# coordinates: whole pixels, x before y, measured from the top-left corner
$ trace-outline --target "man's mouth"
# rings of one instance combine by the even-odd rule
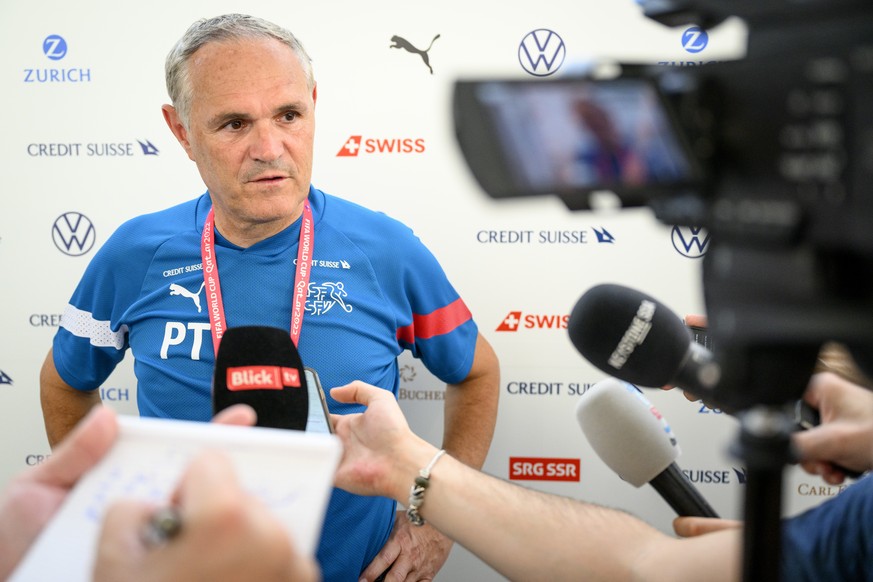
[[[277,183],[283,180],[287,179],[287,176],[281,175],[265,175],[263,176],[256,177],[248,181],[256,183]]]

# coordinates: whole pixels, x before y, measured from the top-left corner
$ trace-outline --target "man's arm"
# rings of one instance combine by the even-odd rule
[[[459,384],[447,386],[445,400],[443,448],[456,459],[478,469],[483,465],[492,441],[497,415],[500,376],[497,356],[487,340],[479,333],[475,350],[474,360],[468,376]]]
[[[448,385],[446,391],[443,446],[454,457],[475,468],[481,468],[490,447],[496,421],[499,392],[499,362],[491,346],[480,333],[477,339],[473,363],[467,377],[456,385]],[[388,541],[379,553],[361,574],[362,579],[374,580],[390,566],[391,572],[389,579],[401,580],[413,573],[420,579],[431,579],[444,564],[452,547],[452,541],[431,526],[415,527],[408,521],[403,511],[398,511],[394,528]]]
[[[77,390],[64,382],[57,371],[53,361],[53,353],[50,349],[40,371],[40,397],[47,437],[50,445],[53,449],[60,442],[93,407],[101,403],[99,392],[95,390],[88,392]]]
[[[511,580],[621,580],[718,581],[739,580],[742,533],[738,528],[681,540],[666,535],[624,512],[527,489],[480,472],[446,455],[434,465],[419,513],[433,526],[455,540]],[[411,486],[420,469],[429,464],[437,448],[411,432],[394,398],[383,390],[358,382],[331,390],[331,397],[341,402],[355,402],[367,405],[365,413],[334,417],[336,430],[344,445],[343,457],[336,475],[337,486],[361,495],[385,495],[405,503]]]

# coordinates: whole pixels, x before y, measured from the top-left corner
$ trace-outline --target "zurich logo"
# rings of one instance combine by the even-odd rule
[[[61,252],[70,256],[80,256],[86,254],[93,248],[96,238],[96,232],[91,220],[79,212],[67,212],[56,219],[52,229],[52,234],[55,245]]]
[[[671,237],[673,246],[678,253],[688,258],[702,258],[707,252],[710,239],[708,232],[703,227],[693,227],[675,226],[672,231]]]
[[[61,60],[67,55],[67,43],[60,35],[49,35],[43,42],[43,50],[45,55],[52,60]]]
[[[548,29],[537,29],[527,34],[520,43],[518,51],[519,62],[526,72],[532,75],[542,77],[548,76],[556,72],[562,65],[566,55],[566,49],[563,39],[556,33]]]
[[[698,53],[704,50],[708,44],[708,36],[707,32],[700,28],[695,26],[685,30],[682,35],[682,47],[689,53]]]

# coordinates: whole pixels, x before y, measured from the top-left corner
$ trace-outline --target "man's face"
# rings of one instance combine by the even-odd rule
[[[182,127],[174,110],[165,106],[165,116],[171,128],[197,167],[213,198],[217,226],[227,229],[249,228],[277,231],[299,216],[310,185],[313,153],[315,90],[308,90],[305,75],[297,57],[289,47],[274,39],[248,39],[236,41],[208,43],[192,55],[189,64],[190,80],[193,91],[188,127]]]

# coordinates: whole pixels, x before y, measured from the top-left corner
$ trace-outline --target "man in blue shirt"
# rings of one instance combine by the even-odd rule
[[[327,388],[360,379],[397,395],[399,384],[397,356],[407,348],[446,384],[444,448],[476,468],[485,461],[496,418],[499,378],[497,358],[434,257],[407,227],[389,217],[324,193],[311,184],[317,90],[309,57],[295,36],[270,22],[244,15],[232,14],[195,22],[166,58],[167,89],[173,104],[163,106],[165,121],[201,174],[208,191],[192,201],[126,222],[111,236],[92,260],[70,301],[41,373],[41,399],[49,443],[55,446],[100,399],[98,389],[129,348],[133,354],[140,415],[207,421],[211,416],[211,382],[214,359],[224,328],[262,324],[289,330],[305,364],[316,369]],[[318,556],[326,580],[373,579],[390,567],[393,575],[432,578],[447,558],[452,542],[431,528],[412,528],[390,498],[364,498],[336,489],[329,505]],[[332,413],[360,411],[359,405],[328,401]]]

